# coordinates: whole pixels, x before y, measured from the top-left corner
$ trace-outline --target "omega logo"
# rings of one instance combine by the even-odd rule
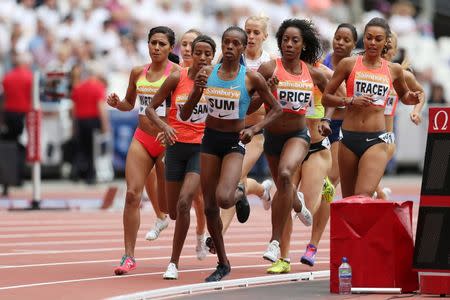
[[[447,130],[447,126],[449,117],[446,111],[442,110],[441,110],[437,112],[434,118],[434,121],[433,130]],[[438,121],[439,115],[442,113],[444,116],[444,122],[440,124],[441,126],[438,125]]]

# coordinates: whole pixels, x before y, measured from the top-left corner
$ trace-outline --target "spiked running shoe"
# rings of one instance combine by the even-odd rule
[[[279,242],[276,240],[274,240],[270,242],[266,251],[263,255],[263,258],[272,262],[273,263],[275,263],[278,259],[280,255],[280,249]]]
[[[208,250],[208,248],[206,244],[206,238],[205,234],[200,234],[202,235],[197,235],[197,244],[195,249],[196,251],[197,258],[198,260],[202,260],[206,257]]]
[[[133,270],[137,267],[137,265],[134,258],[131,257],[126,255],[123,255],[119,266],[114,269],[115,276],[116,275],[123,275]]]
[[[328,177],[325,177],[322,191],[322,195],[323,199],[329,203],[330,203],[333,201],[335,194],[335,188],[333,184],[331,182]]]
[[[315,262],[315,258],[317,251],[317,247],[316,247],[312,244],[308,244],[306,248],[306,250],[303,256],[301,257],[300,262],[302,263],[310,266],[313,267]]]
[[[174,280],[178,279],[178,271],[177,267],[174,263],[170,262],[164,274],[163,275],[163,279],[170,280]]]
[[[289,273],[291,270],[290,262],[284,260],[280,258],[275,262],[272,265],[272,266],[267,269],[267,273],[272,274],[282,274]]]
[[[205,282],[214,282],[219,281],[230,273],[231,269],[231,266],[219,263],[218,264],[215,271],[209,276],[205,279]]]
[[[154,228],[153,228],[146,233],[145,239],[151,241],[156,240],[161,232],[162,231],[168,227],[169,221],[168,217],[167,216],[163,219],[157,218],[155,222],[155,224]]]
[[[243,194],[239,198],[235,205],[236,209],[236,214],[237,218],[240,223],[244,223],[248,220],[250,212],[250,207],[246,194],[245,187],[242,183],[238,184],[237,189]]]
[[[302,207],[300,212],[296,213],[296,215],[305,226],[311,226],[313,221],[313,217],[309,210],[307,208],[304,200],[304,196],[302,192],[298,191],[297,192],[297,199],[300,203]]]
[[[260,184],[263,186],[264,190],[263,196],[260,198],[263,204],[263,208],[268,211],[271,207],[271,196],[270,191],[273,185],[273,181],[270,179],[266,179]]]

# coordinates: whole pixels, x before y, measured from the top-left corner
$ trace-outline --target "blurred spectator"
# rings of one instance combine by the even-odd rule
[[[61,20],[61,14],[57,6],[57,4],[56,0],[45,0],[43,5],[39,6],[36,10],[36,14],[39,20],[43,21],[46,27],[51,29],[56,28],[57,28]]]
[[[32,94],[33,75],[30,67],[32,62],[30,54],[26,53],[18,53],[14,58],[14,68],[5,75],[2,82],[4,93],[4,122],[5,128],[3,133],[2,131],[2,139],[16,143],[18,148],[18,181],[21,185],[25,162],[25,148],[19,142],[19,137],[23,132],[25,125],[25,118],[27,113],[31,110]]]
[[[104,79],[104,73],[100,66],[95,64],[90,64],[88,68],[90,75],[87,79],[83,80],[73,88],[72,95],[73,104],[75,129],[76,149],[75,160],[72,165],[72,179],[83,178],[88,184],[92,184],[96,182],[96,174],[93,154],[94,138],[94,133],[97,129],[104,133],[109,132],[109,121],[107,116],[105,99],[106,87]]]
[[[391,28],[395,28],[395,32],[400,36],[406,34],[410,34],[416,32],[417,28],[416,22],[414,18],[416,12],[415,8],[411,2],[407,0],[400,0],[392,5],[391,16],[389,20],[389,24]]]
[[[439,105],[443,105],[447,104],[447,100],[445,98],[445,93],[443,85],[442,85],[438,83],[432,83],[431,86],[430,97],[429,95],[428,103],[430,106]]]

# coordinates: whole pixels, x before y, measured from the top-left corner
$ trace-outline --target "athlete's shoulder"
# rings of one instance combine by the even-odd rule
[[[266,79],[271,77],[273,74],[275,70],[276,66],[276,59],[272,59],[264,63],[262,63],[258,70],[258,72],[262,74],[262,76],[266,78]]]

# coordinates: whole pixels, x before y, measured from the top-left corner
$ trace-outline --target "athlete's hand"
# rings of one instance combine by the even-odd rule
[[[268,79],[267,82],[267,83],[269,87],[272,92],[276,91],[277,86],[279,82],[279,80],[276,75],[274,75]]]
[[[208,79],[208,75],[206,71],[206,70],[202,69],[204,70],[199,71],[196,75],[195,80],[195,85],[200,88],[206,88],[207,81]]]
[[[419,91],[414,91],[416,92],[411,91],[410,90],[406,96],[408,97],[404,100],[407,100],[403,103],[410,105],[415,105],[419,103],[420,101],[421,92]]]
[[[421,114],[413,111],[413,112],[410,113],[410,118],[412,122],[416,125],[419,125],[422,121]]]
[[[361,96],[353,97],[353,101],[352,99],[351,105],[356,106],[361,106],[359,107],[365,106],[369,106],[375,100],[372,95],[363,95]]]
[[[174,145],[177,139],[177,134],[176,130],[172,127],[167,125],[162,131],[166,145]]]
[[[107,104],[114,108],[118,108],[117,107],[120,101],[120,99],[117,94],[113,93],[109,95],[108,94],[107,100]]]
[[[250,142],[254,135],[254,133],[252,129],[252,127],[248,128],[241,130],[240,135],[240,139],[243,144],[246,144]]]
[[[330,129],[330,124],[326,121],[321,121],[318,126],[318,130],[321,135],[325,137],[329,136],[332,132],[331,127]]]

